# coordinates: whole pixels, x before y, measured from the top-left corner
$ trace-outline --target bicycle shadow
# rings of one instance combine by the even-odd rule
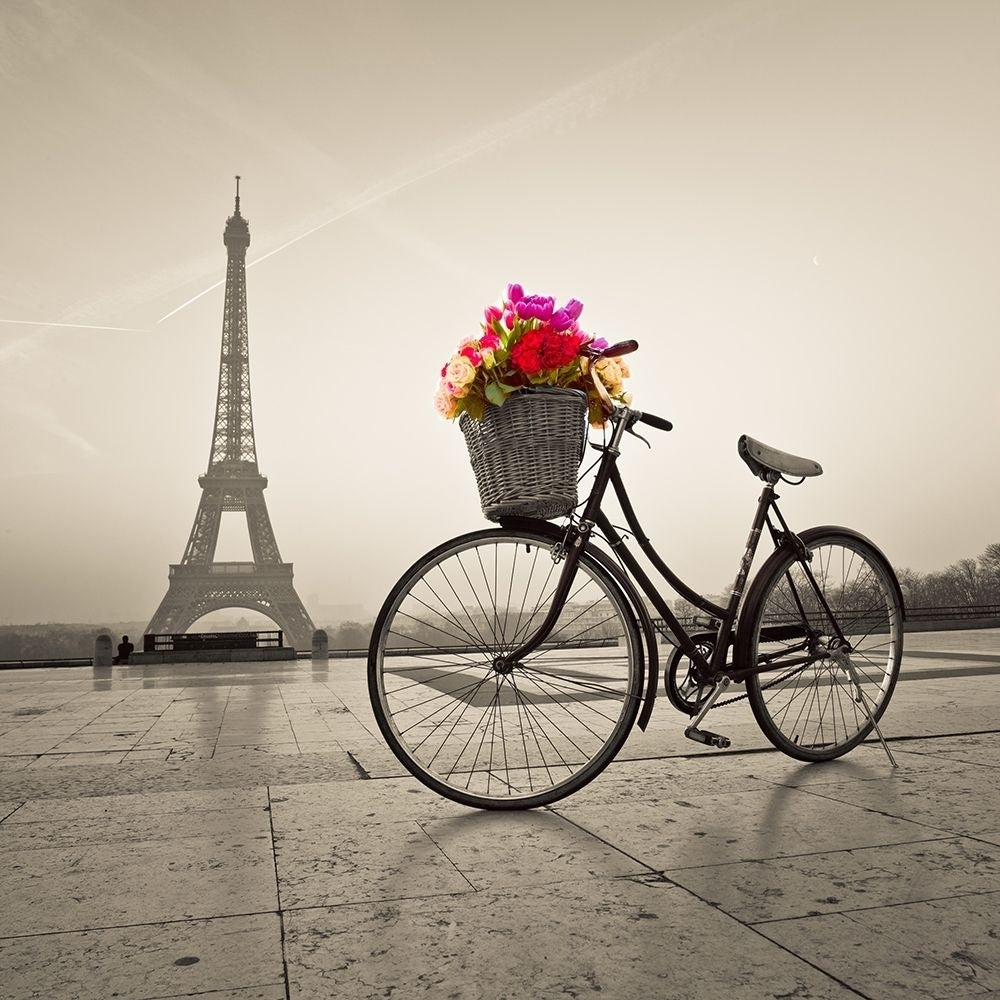
[[[786,848],[790,832],[799,838],[803,819],[825,814],[842,808],[851,811],[857,808],[834,793],[845,784],[877,782],[900,774],[883,756],[881,762],[874,754],[870,759],[840,758],[830,761],[810,763],[797,763],[783,776],[758,774],[754,775],[773,784],[751,830],[747,831],[754,843],[753,854],[758,857],[779,857],[791,853],[801,853],[800,849],[790,852]],[[850,832],[857,832],[858,823],[845,815],[842,828],[845,836]],[[819,850],[841,850],[829,844],[822,847],[814,846]],[[824,840],[833,831],[824,831]]]

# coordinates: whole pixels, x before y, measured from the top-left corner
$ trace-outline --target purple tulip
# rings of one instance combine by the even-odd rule
[[[544,321],[551,319],[555,303],[552,297],[534,295],[526,296],[518,301],[515,306],[516,315],[522,319],[536,319]]]
[[[563,308],[569,315],[572,320],[577,320],[581,314],[583,309],[583,305],[579,300],[571,299]]]
[[[552,327],[555,332],[563,332],[570,328],[574,322],[567,308],[561,308],[553,313],[551,317],[551,323]]]
[[[507,285],[507,300],[511,305],[515,305],[524,298],[524,291],[522,286],[517,283]]]

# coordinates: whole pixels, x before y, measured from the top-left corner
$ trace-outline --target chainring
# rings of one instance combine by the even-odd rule
[[[699,684],[693,673],[693,663],[679,647],[674,650],[664,670],[664,683],[666,695],[674,707],[692,717],[697,714],[712,690],[711,685]],[[715,633],[692,636],[696,648],[709,660],[715,648]]]

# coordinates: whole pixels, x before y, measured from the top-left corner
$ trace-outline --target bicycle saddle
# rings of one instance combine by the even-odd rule
[[[808,477],[821,475],[823,470],[820,464],[810,459],[793,455],[769,446],[747,435],[742,435],[738,442],[738,451],[740,456],[755,475],[766,479],[770,472],[795,477]]]

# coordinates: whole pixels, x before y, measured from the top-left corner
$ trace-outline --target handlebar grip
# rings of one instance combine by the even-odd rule
[[[672,423],[666,419],[650,413],[640,412],[638,415],[638,422],[644,423],[663,431],[670,431],[673,427]]]
[[[626,340],[609,346],[600,352],[601,357],[608,357],[612,358],[635,352],[638,348],[638,342],[634,340]]]

